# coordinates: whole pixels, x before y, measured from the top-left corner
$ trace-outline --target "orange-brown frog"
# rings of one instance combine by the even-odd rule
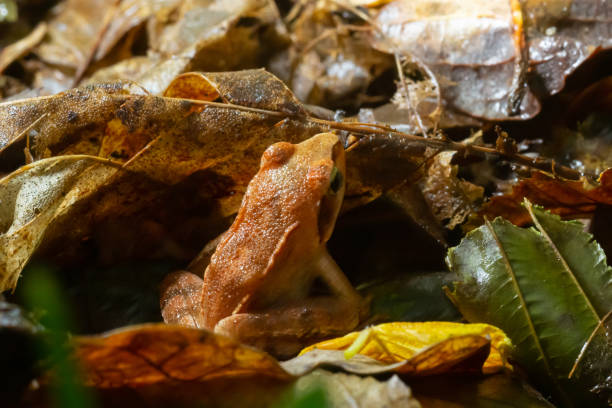
[[[281,142],[270,146],[263,154],[259,171],[250,182],[233,225],[224,233],[204,274],[201,298],[201,308],[193,325],[204,327],[267,350],[277,355],[291,355],[310,342],[326,337],[344,334],[357,326],[366,309],[365,303],[327,252],[326,243],[331,236],[344,194],[344,150],[336,135],[323,132],[297,145]],[[314,293],[315,281],[320,281],[328,288],[327,293]],[[163,313],[166,320],[173,321]]]

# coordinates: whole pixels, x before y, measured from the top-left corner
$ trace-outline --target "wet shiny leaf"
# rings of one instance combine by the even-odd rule
[[[526,200],[526,206],[535,225],[534,229],[521,229],[500,218],[469,233],[458,246],[449,250],[448,263],[461,279],[449,295],[467,320],[473,322],[482,322],[497,325],[506,332],[516,346],[513,356],[528,372],[535,383],[554,395],[560,404],[571,406],[573,400],[576,404],[596,404],[594,396],[588,392],[596,387],[608,388],[606,376],[610,374],[589,375],[582,379],[572,377],[573,366],[580,361],[581,350],[589,344],[605,344],[606,340],[601,338],[606,330],[599,330],[605,315],[612,309],[612,269],[606,264],[604,252],[578,222],[563,222],[556,216],[534,207]],[[609,349],[598,358],[609,367],[612,356]],[[594,343],[589,337],[593,334],[598,340]]]

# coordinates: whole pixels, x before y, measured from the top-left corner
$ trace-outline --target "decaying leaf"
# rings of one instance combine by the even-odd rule
[[[498,216],[502,216],[516,225],[522,226],[530,223],[532,219],[527,210],[521,203],[525,198],[564,218],[576,218],[592,216],[598,205],[612,205],[612,170],[608,169],[600,175],[598,186],[594,187],[579,181],[569,181],[551,177],[541,172],[536,172],[529,178],[521,181],[513,186],[511,193],[492,197],[485,205],[478,214],[491,219]]]
[[[534,382],[555,395],[558,401],[564,405],[597,404],[589,390],[599,387],[604,389],[600,394],[605,395],[609,385],[606,374],[590,375],[580,378],[568,378],[583,348],[591,344],[606,344],[605,331],[600,328],[605,316],[612,308],[612,268],[606,265],[605,256],[601,248],[583,228],[580,222],[563,222],[556,216],[534,207],[526,200],[526,207],[536,229],[521,229],[500,218],[469,233],[458,246],[449,250],[448,264],[462,279],[449,294],[467,321],[494,324],[504,330],[515,343],[514,358],[527,370]],[[612,367],[612,348],[608,347],[606,352],[598,356],[600,366]]]
[[[264,376],[275,379],[287,381],[291,378],[272,357],[260,351],[239,344],[223,336],[216,335],[209,331],[159,324],[151,324],[122,329],[100,336],[80,337],[74,338],[75,357],[83,367],[83,381],[87,385],[103,388],[144,386],[158,383],[182,381],[191,382],[202,382],[218,378],[248,376]]]
[[[510,105],[511,97],[515,87],[524,85],[515,83],[517,79],[515,71],[519,66],[521,55],[513,36],[513,24],[517,24],[516,29],[523,30],[519,22],[513,21],[510,1],[472,1],[467,3],[449,0],[441,7],[439,3],[427,1],[404,1],[400,0],[383,7],[376,17],[375,22],[383,35],[375,39],[373,44],[376,48],[390,52],[400,52],[416,56],[429,66],[438,77],[446,107],[476,117],[492,119],[501,119],[517,115],[522,118],[529,118],[539,111],[539,104],[534,94],[527,89],[515,113]]]
[[[159,5],[151,6],[149,1],[138,0],[139,20],[147,20],[147,33],[150,44],[148,55],[129,58],[96,72],[87,82],[92,83],[122,80],[133,80],[153,94],[161,94],[171,81],[178,75],[185,72],[197,70],[208,71],[226,71],[264,66],[264,60],[273,52],[281,47],[285,41],[285,30],[281,23],[275,3],[270,0],[253,0],[197,2],[193,1],[188,2],[166,1],[162,9]],[[122,25],[111,23],[107,37],[112,33],[114,28],[125,30],[125,23],[133,26],[134,22],[128,20]],[[124,0],[121,7],[129,8]]]
[[[532,117],[540,111],[540,104],[536,95],[525,83],[528,66],[533,68],[533,76],[543,83],[547,95],[557,93],[562,88],[566,77],[599,48],[608,48],[612,45],[609,33],[611,23],[606,16],[610,6],[604,1],[548,2],[544,5],[539,2],[477,1],[427,1],[397,0],[383,7],[375,16],[374,23],[380,31],[373,36],[373,47],[391,53],[399,52],[416,57],[429,66],[438,77],[444,101],[445,108],[474,117],[495,120]]]
[[[299,15],[289,25],[293,41],[288,50],[274,57],[270,65],[271,70],[286,82],[296,94],[299,99],[307,103],[334,108],[355,109],[364,104],[381,103],[390,97],[383,90],[370,86],[385,73],[393,69],[393,57],[371,48],[367,40],[367,32],[354,30],[354,21],[348,21],[342,18],[343,7],[333,2],[303,2]]]
[[[340,408],[347,408],[356,406],[365,407],[382,406],[391,408],[395,407],[408,408],[421,408],[419,402],[414,398],[410,389],[398,376],[394,375],[386,381],[378,380],[371,377],[364,377],[341,373],[332,373],[322,370],[316,370],[310,374],[298,379],[293,386],[293,390],[303,390],[315,386],[323,387],[329,407]]]
[[[444,223],[445,227],[451,230],[461,223],[473,212],[477,209],[479,203],[483,198],[484,188],[457,178],[458,166],[450,163],[455,152],[441,152],[434,157],[427,170],[427,175],[419,182],[423,195],[439,222]]]
[[[359,353],[388,364],[406,360],[404,364],[397,368],[398,372],[414,375],[426,375],[439,374],[459,369],[473,370],[473,365],[461,366],[485,348],[486,352],[475,368],[486,373],[496,372],[504,368],[511,368],[505,359],[512,347],[510,341],[502,331],[493,326],[482,324],[473,325],[448,322],[397,322],[383,324],[367,329],[372,333]],[[312,350],[345,350],[357,340],[361,332],[353,332],[346,336],[318,343],[303,350],[300,354],[304,355]]]

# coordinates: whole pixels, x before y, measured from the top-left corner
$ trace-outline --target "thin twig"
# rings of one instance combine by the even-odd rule
[[[227,103],[197,100],[193,99],[164,97],[164,99],[187,101],[196,104],[225,109],[237,110],[282,119],[291,119],[300,121],[320,124],[334,130],[343,130],[359,136],[384,135],[390,137],[394,136],[444,150],[449,150],[477,154],[491,154],[528,167],[557,175],[567,179],[579,180],[583,175],[596,180],[597,175],[585,175],[575,170],[557,163],[552,160],[543,158],[534,158],[517,153],[508,153],[486,146],[465,144],[447,139],[428,138],[398,131],[389,126],[359,122],[339,122],[316,118],[303,114],[296,114]],[[113,95],[114,98],[126,99],[135,96]]]
[[[401,84],[404,92],[404,96],[406,104],[413,115],[416,119],[419,128],[423,136],[427,138],[427,132],[424,126],[421,118],[415,106],[413,106],[410,96],[410,92],[408,88],[403,70],[402,64],[398,53],[394,52],[394,57],[399,77],[400,84]]]

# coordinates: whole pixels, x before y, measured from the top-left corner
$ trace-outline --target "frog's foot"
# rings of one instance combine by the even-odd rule
[[[203,280],[198,276],[192,273],[185,271],[176,271],[165,277],[160,286],[160,306],[163,319],[166,324],[176,324],[190,327],[199,328],[203,327],[200,300],[202,290]]]
[[[292,357],[305,347],[316,342],[324,339],[343,335],[355,328],[359,322],[359,310],[352,304],[340,299],[332,297],[322,297],[306,299],[298,303],[259,313],[240,313],[229,316],[219,321],[215,327],[215,332],[227,335],[243,343],[260,348],[281,359]]]

